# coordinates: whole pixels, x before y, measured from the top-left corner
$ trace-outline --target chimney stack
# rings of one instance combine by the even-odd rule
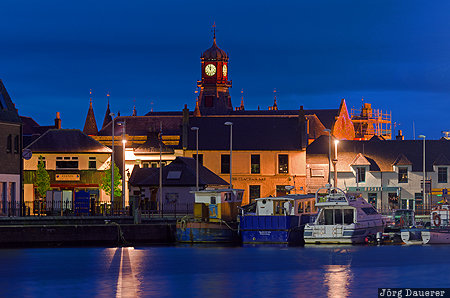
[[[402,134],[402,130],[399,130],[398,133],[397,137],[396,135],[396,140],[404,140],[404,136]]]
[[[61,125],[60,112],[56,112],[56,117],[54,121],[55,121],[55,128],[57,129],[61,129]]]

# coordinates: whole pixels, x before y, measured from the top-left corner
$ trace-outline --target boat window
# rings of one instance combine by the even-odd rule
[[[334,211],[335,215],[334,213],[335,224],[341,224],[343,223],[343,219],[342,210],[340,209],[335,209]]]
[[[367,215],[370,215],[377,214],[377,211],[372,207],[363,207],[365,208],[361,208],[363,212]]]
[[[352,224],[354,219],[353,210],[354,209],[345,209],[343,210],[344,212],[344,224]]]
[[[335,224],[333,222],[333,216],[334,214],[333,209],[325,209],[324,212],[324,224],[327,225],[331,225]]]
[[[298,205],[298,211],[299,215],[301,213],[303,213],[303,202],[299,202]]]

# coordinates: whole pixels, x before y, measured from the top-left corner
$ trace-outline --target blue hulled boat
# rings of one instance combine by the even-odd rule
[[[248,205],[241,208],[240,222],[239,227],[243,244],[259,244],[263,243],[278,244],[303,244],[303,233],[305,224],[312,221],[316,212],[314,204],[314,195],[297,195],[293,194],[279,197],[269,197],[256,199],[254,203]]]

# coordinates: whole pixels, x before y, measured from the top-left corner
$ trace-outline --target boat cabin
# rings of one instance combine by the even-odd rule
[[[317,212],[314,202],[314,195],[298,195],[294,194],[278,197],[272,197],[260,198],[255,200],[256,208],[254,208],[255,215],[265,215],[284,216],[288,216],[293,215],[297,216],[302,214],[315,213]]]
[[[442,205],[437,208],[433,209],[430,215],[431,219],[431,227],[436,228],[440,228],[444,227],[448,228],[449,226],[450,212],[450,205]]]
[[[238,213],[238,207],[241,205],[244,192],[242,189],[212,189],[192,192],[195,194],[194,213],[194,217],[203,221],[214,222],[219,222],[223,220],[230,221],[236,220]]]

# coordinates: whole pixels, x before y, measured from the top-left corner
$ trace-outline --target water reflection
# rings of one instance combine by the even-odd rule
[[[350,265],[326,265],[324,269],[325,269],[324,278],[325,285],[328,287],[327,294],[328,297],[346,297],[351,294],[349,290],[352,279],[353,278]]]

